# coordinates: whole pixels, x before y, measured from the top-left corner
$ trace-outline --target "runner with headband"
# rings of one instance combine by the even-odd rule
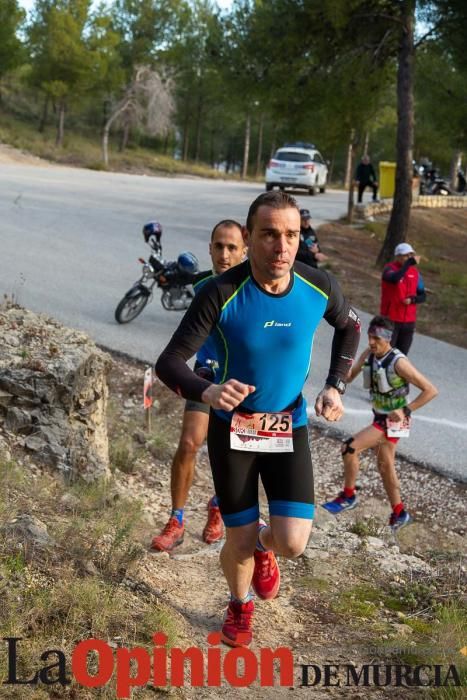
[[[376,452],[377,462],[386,492],[392,508],[389,524],[394,532],[411,523],[412,518],[401,500],[400,486],[395,467],[396,445],[400,437],[408,437],[409,433],[411,414],[432,400],[438,392],[435,386],[411,364],[405,355],[391,345],[391,341],[394,325],[387,317],[377,316],[371,320],[368,332],[369,346],[361,355],[349,372],[348,382],[352,381],[363,369],[364,387],[369,389],[372,403],[374,416],[372,424],[343,442],[342,452],[344,464],[344,488],[334,500],[324,503],[323,508],[336,515],[356,507],[358,503],[355,486],[359,468],[359,453],[372,447]],[[407,401],[410,385],[414,385],[421,390],[418,396],[408,403]]]

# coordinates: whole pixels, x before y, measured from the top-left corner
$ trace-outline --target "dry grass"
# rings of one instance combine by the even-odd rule
[[[106,170],[102,160],[101,144],[98,135],[81,135],[70,130],[66,131],[63,146],[58,149],[55,144],[55,128],[49,127],[41,134],[33,124],[16,119],[7,113],[1,112],[0,141],[44,159],[58,163],[99,170]],[[109,151],[109,171],[171,175],[187,175],[219,179],[239,179],[239,175],[227,175],[218,171],[203,163],[177,160],[170,156],[157,153],[148,148],[130,147],[121,154],[111,140]]]
[[[163,630],[168,636],[170,645],[174,643],[178,633],[176,617],[150,591],[134,593],[131,583],[131,566],[145,554],[142,544],[144,522],[139,504],[119,497],[113,483],[75,484],[69,489],[48,474],[31,474],[26,466],[0,460],[0,490],[4,496],[0,510],[0,637],[22,637],[18,671],[28,678],[38,666],[40,655],[47,649],[61,649],[68,659],[78,640],[93,637],[128,647],[139,645],[152,649],[152,633]],[[29,555],[26,543],[7,535],[3,525],[20,513],[36,514],[47,526],[48,533],[55,543],[43,551],[34,548],[34,556]],[[9,686],[7,698],[51,697],[44,687],[33,690]],[[53,697],[88,698],[87,692],[73,685],[65,689],[53,685]],[[6,655],[0,654],[0,685],[7,676]],[[115,689],[111,682],[98,697],[115,698]]]

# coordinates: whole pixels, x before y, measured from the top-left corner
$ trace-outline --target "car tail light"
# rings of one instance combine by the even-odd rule
[[[302,167],[306,170],[309,170],[310,172],[314,172],[314,164],[306,164]]]
[[[283,167],[283,163],[274,160],[270,160],[267,167],[269,168],[278,167]]]

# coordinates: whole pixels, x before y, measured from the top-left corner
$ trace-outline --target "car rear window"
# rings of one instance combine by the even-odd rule
[[[310,162],[311,160],[309,154],[292,151],[281,151],[275,153],[274,159],[281,161],[304,162]]]

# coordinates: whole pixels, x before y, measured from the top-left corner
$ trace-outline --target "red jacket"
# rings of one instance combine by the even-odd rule
[[[414,301],[419,291],[419,282],[420,276],[416,265],[412,265],[406,270],[401,279],[397,282],[390,282],[385,280],[385,275],[388,276],[392,273],[396,273],[400,271],[403,265],[397,262],[393,262],[386,265],[383,271],[383,275],[381,291],[381,296],[380,313],[385,316],[390,318],[393,322],[400,322],[407,323],[416,321],[417,310],[415,301],[409,304],[404,304],[403,300],[410,296]]]

